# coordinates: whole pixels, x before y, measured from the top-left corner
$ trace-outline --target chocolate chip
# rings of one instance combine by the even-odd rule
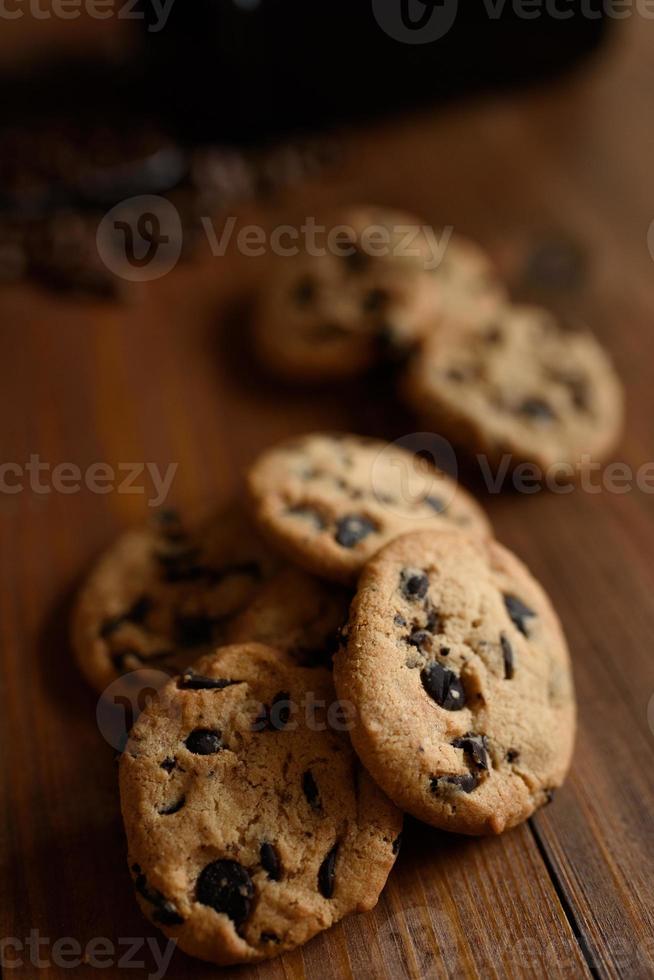
[[[346,515],[337,522],[336,529],[335,539],[338,544],[346,548],[352,548],[359,542],[378,529],[371,520],[364,516],[358,515]]]
[[[402,840],[402,833],[400,833],[395,839],[392,843],[392,851],[393,855],[397,855],[400,851]]]
[[[439,654],[444,657],[449,656],[450,652],[450,648],[449,647],[441,646],[439,650]]]
[[[453,671],[443,667],[438,662],[433,662],[421,671],[421,679],[424,687],[429,696],[435,700],[442,708],[453,711],[462,709],[466,702],[465,692],[460,679]]]
[[[372,288],[365,296],[363,302],[363,308],[365,312],[378,312],[386,306],[390,298],[389,293],[385,290],[381,288]]]
[[[157,561],[161,567],[161,572],[165,581],[173,583],[178,581],[193,580],[202,577],[204,570],[203,566],[197,562],[201,554],[200,549],[187,547],[183,549],[168,550],[163,552],[157,552],[155,556]]]
[[[510,618],[514,624],[523,635],[528,636],[525,620],[537,616],[536,612],[529,607],[517,597],[512,595],[504,595],[504,603]]]
[[[260,849],[260,856],[261,864],[270,879],[276,881],[280,880],[281,876],[281,865],[278,854],[274,846],[268,842],[262,842]]]
[[[168,773],[172,772],[176,765],[176,761],[174,758],[168,757],[161,763],[161,768],[168,772]]]
[[[424,502],[426,503],[437,513],[443,513],[447,508],[446,503],[440,498],[433,496],[426,496]]]
[[[370,258],[371,257],[354,245],[352,251],[342,256],[343,260],[349,271],[357,273],[362,272],[368,265]]]
[[[262,932],[260,935],[260,942],[265,943],[270,943],[279,944],[281,941],[279,937],[273,932]]]
[[[158,811],[159,815],[171,815],[176,813],[184,807],[186,800],[184,796],[183,796],[171,804],[159,810]]]
[[[316,293],[316,289],[314,281],[308,275],[299,281],[293,293],[293,297],[297,305],[301,306],[305,306],[311,302],[315,297]]]
[[[407,625],[406,619],[399,613],[397,613],[394,618],[394,624],[403,627]]]
[[[429,580],[427,575],[423,571],[412,569],[403,569],[400,576],[400,589],[402,593],[408,600],[413,601],[423,599],[426,595],[429,588]]]
[[[125,615],[119,615],[105,619],[100,628],[99,634],[101,638],[106,639],[119,629],[126,621]]]
[[[155,921],[165,925],[172,926],[184,924],[184,920],[173,903],[165,901],[155,910],[152,917]]]
[[[153,602],[152,598],[146,595],[141,595],[134,603],[126,615],[126,617],[131,623],[142,624],[147,615],[153,607]]]
[[[184,690],[201,690],[210,689],[221,690],[227,687],[243,683],[242,681],[219,678],[212,678],[198,674],[190,667],[179,677],[177,684],[178,688]]]
[[[302,789],[305,796],[312,809],[316,810],[320,809],[321,804],[319,790],[313,774],[310,769],[303,774],[302,781]]]
[[[472,792],[478,784],[478,776],[474,773],[468,773],[463,775],[433,776],[430,780],[430,786],[431,792],[435,793],[448,789],[459,790],[466,793]]]
[[[580,376],[568,376],[564,382],[569,389],[573,404],[578,410],[583,411],[587,410],[589,406],[589,387],[586,379]]]
[[[154,906],[153,919],[161,924],[173,926],[183,924],[184,920],[179,913],[175,905],[170,901],[166,899],[162,893],[148,885],[145,875],[141,871],[139,865],[134,865],[133,868],[137,875],[134,882],[134,886],[144,899]]]
[[[431,634],[428,630],[417,627],[414,627],[410,635],[406,637],[406,642],[410,645],[422,650],[431,650],[433,642],[433,638]]]
[[[556,418],[555,413],[551,405],[542,399],[535,397],[531,397],[523,400],[519,407],[519,412],[527,417],[543,421],[550,421]]]
[[[454,739],[451,744],[457,748],[461,748],[465,754],[469,756],[474,765],[483,770],[488,770],[490,767],[490,758],[488,753],[486,736],[472,733],[468,733],[462,737]]]
[[[497,345],[503,338],[503,333],[500,327],[494,325],[489,327],[484,336],[484,341],[491,345]]]
[[[335,867],[338,850],[338,843],[331,848],[320,866],[318,873],[318,887],[320,892],[325,898],[330,899],[333,895],[335,880]]]
[[[143,666],[143,659],[137,651],[131,648],[126,648],[112,652],[111,657],[112,662],[115,668],[119,672],[125,672],[129,670],[133,670]]]
[[[269,721],[272,728],[278,731],[282,730],[288,723],[290,716],[290,694],[287,692],[278,692],[273,699],[269,713]]]
[[[505,679],[512,679],[515,671],[515,665],[514,652],[511,644],[504,632],[500,633],[500,639],[504,665],[504,671]]]
[[[435,607],[427,600],[425,607],[427,611],[427,616],[425,625],[425,629],[432,633],[437,632],[440,626],[440,617]]]
[[[520,752],[515,749],[509,749],[506,753],[506,762],[512,763],[518,760],[520,756]]]
[[[188,750],[194,754],[201,755],[208,755],[216,753],[223,748],[221,740],[221,732],[216,730],[198,728],[192,731],[186,739],[185,744]]]
[[[101,638],[107,638],[126,623],[142,624],[147,614],[152,607],[153,603],[151,598],[144,594],[136,600],[132,606],[126,613],[106,619],[102,625],[100,632]]]
[[[175,632],[178,642],[185,647],[193,647],[210,644],[213,638],[213,632],[214,622],[211,617],[204,615],[187,616],[181,615],[176,617],[175,626]]]
[[[246,921],[250,913],[252,899],[254,895],[254,886],[247,870],[238,862],[231,860],[217,860],[205,867],[198,878],[196,893],[198,902],[212,908],[219,913],[225,914],[238,926]]]

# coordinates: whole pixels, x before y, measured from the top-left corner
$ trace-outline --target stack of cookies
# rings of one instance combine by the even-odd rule
[[[296,947],[349,913],[374,907],[398,853],[403,810],[442,830],[476,835],[501,832],[528,818],[562,782],[570,762],[575,726],[575,703],[568,651],[555,613],[545,593],[518,559],[494,541],[488,520],[472,497],[436,467],[399,446],[351,435],[319,433],[293,439],[264,452],[248,473],[248,506],[191,529],[169,511],[153,527],[130,532],[102,558],[81,592],[73,620],[73,639],[79,666],[99,692],[156,669],[165,682],[141,713],[125,742],[120,764],[120,788],[132,879],[144,913],[188,953],[219,964],[260,961]]]
[[[399,394],[426,427],[471,454],[485,453],[491,463],[508,454],[511,463],[532,462],[544,469],[563,468],[571,477],[591,461],[604,459],[616,444],[623,422],[623,390],[606,353],[589,331],[570,329],[544,308],[512,304],[488,256],[473,243],[447,230],[438,233],[410,215],[373,207],[354,207],[341,210],[325,224],[341,234],[331,251],[278,258],[262,290],[252,319],[253,347],[266,369],[287,381],[305,382],[345,380],[385,363],[397,370]]]

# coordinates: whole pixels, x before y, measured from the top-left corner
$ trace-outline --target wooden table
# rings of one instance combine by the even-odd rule
[[[651,976],[654,969],[654,701],[654,509],[651,493],[488,494],[486,498],[499,537],[525,559],[555,599],[573,651],[581,724],[571,776],[552,804],[527,824],[497,839],[463,840],[409,822],[403,853],[375,912],[349,919],[300,950],[254,970],[230,971],[237,976],[334,978]],[[240,214],[243,223],[314,214],[331,202],[370,200],[399,205],[478,238],[492,250],[518,293],[539,290],[556,309],[587,318],[612,351],[628,388],[628,429],[616,458],[636,468],[653,456],[654,265],[645,240],[654,212],[653,35],[648,22],[628,21],[602,56],[578,74],[539,90],[387,123],[345,136],[346,158],[332,173],[270,209]],[[227,499],[238,487],[242,469],[262,447],[285,435],[328,425],[395,437],[415,427],[387,397],[381,404],[358,386],[329,391],[288,391],[262,378],[240,348],[233,316],[221,331],[235,297],[254,288],[262,263],[235,254],[215,259],[203,254],[156,283],[135,287],[128,304],[72,302],[23,286],[1,291],[2,457],[23,465],[32,453],[48,463],[178,463],[170,502],[188,506]],[[75,672],[66,636],[70,597],[91,559],[120,529],[147,516],[146,495],[39,493],[27,488],[17,494],[0,493],[1,753],[6,775],[0,936],[25,940],[33,929],[54,940],[159,936],[137,911],[125,862],[113,753],[95,727],[95,698]],[[529,254],[551,240],[563,256],[549,275],[524,276]],[[176,953],[167,975],[176,979],[213,977],[217,970]],[[51,964],[48,979],[103,975],[89,963],[74,970]],[[144,969],[106,969],[104,976],[143,976],[156,969],[147,950]],[[41,976],[23,952],[24,967],[6,976]]]

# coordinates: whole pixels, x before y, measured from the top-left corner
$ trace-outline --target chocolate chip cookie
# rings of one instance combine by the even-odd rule
[[[450,319],[440,325],[413,362],[402,385],[406,398],[425,423],[475,452],[485,453],[497,464],[506,453],[514,463],[530,461],[544,468],[563,464],[571,477],[577,465],[583,465],[583,458],[602,459],[615,447],[623,422],[623,395],[621,385],[605,352],[591,334],[564,330],[551,313],[536,307],[507,306],[492,315]]]
[[[230,618],[242,610],[277,564],[245,518],[232,509],[197,528],[187,529],[176,511],[162,511],[149,526],[127,531],[100,559],[79,594],[72,620],[72,640],[78,664],[88,681],[100,692],[119,676],[146,666],[174,674],[222,641]]]
[[[434,466],[398,445],[352,435],[318,433],[292,439],[267,451],[256,461],[249,474],[249,491],[253,512],[260,528],[276,547],[292,561],[319,576],[346,584],[354,582],[366,561],[388,541],[407,530],[456,527],[483,534],[489,532],[489,525],[483,513],[472,497]]]
[[[347,620],[349,605],[352,595],[349,591],[319,579],[293,566],[288,566],[281,569],[260,589],[251,602],[235,619],[228,631],[227,640],[231,643],[254,641],[288,652],[299,664],[329,666],[340,641],[340,631]]]
[[[437,234],[443,255],[431,274],[434,286],[437,292],[436,312],[430,332],[438,329],[441,318],[449,315],[488,316],[507,301],[507,292],[492,261],[485,251],[474,242],[454,232],[447,239],[445,230]]]
[[[560,624],[544,591],[518,559],[494,541],[449,531],[404,534],[386,547],[365,566],[351,610],[347,649],[336,653],[333,676],[340,699],[354,705],[357,719],[350,732],[356,751],[375,780],[397,805],[438,828],[466,834],[500,833],[522,821],[550,799],[553,789],[562,783],[570,763],[575,729],[575,701],[569,656]]]
[[[287,655],[256,643],[223,648],[170,682],[137,720],[120,763],[120,787],[131,869],[138,900],[145,914],[189,954],[220,964],[250,962],[275,956],[305,942],[349,913],[374,907],[397,853],[402,817],[360,766],[347,737],[328,670],[300,667]]]
[[[426,332],[438,298],[433,278],[423,268],[428,261],[429,245],[415,217],[371,209],[357,209],[340,212],[327,226],[334,231],[341,229],[331,251],[326,244],[308,255],[305,250],[294,256],[279,256],[271,268],[253,315],[253,340],[256,353],[267,368],[286,379],[304,381],[334,380],[356,376],[379,360],[395,362],[404,358]],[[386,234],[384,240],[370,238],[372,228]]]

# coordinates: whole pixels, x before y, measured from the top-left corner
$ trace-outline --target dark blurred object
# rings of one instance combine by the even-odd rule
[[[231,138],[239,140],[256,139],[296,127],[306,128],[440,100],[487,87],[524,83],[553,75],[595,48],[604,34],[606,23],[600,0],[573,0],[565,5],[565,17],[544,2],[537,10],[526,4],[520,16],[519,5],[450,0],[337,0],[319,3],[302,0],[176,0],[163,27],[149,0],[141,0],[147,26],[148,78],[155,80],[157,106],[164,104],[181,131],[191,139]],[[409,43],[396,37],[421,39],[446,28],[443,36],[429,43]]]

